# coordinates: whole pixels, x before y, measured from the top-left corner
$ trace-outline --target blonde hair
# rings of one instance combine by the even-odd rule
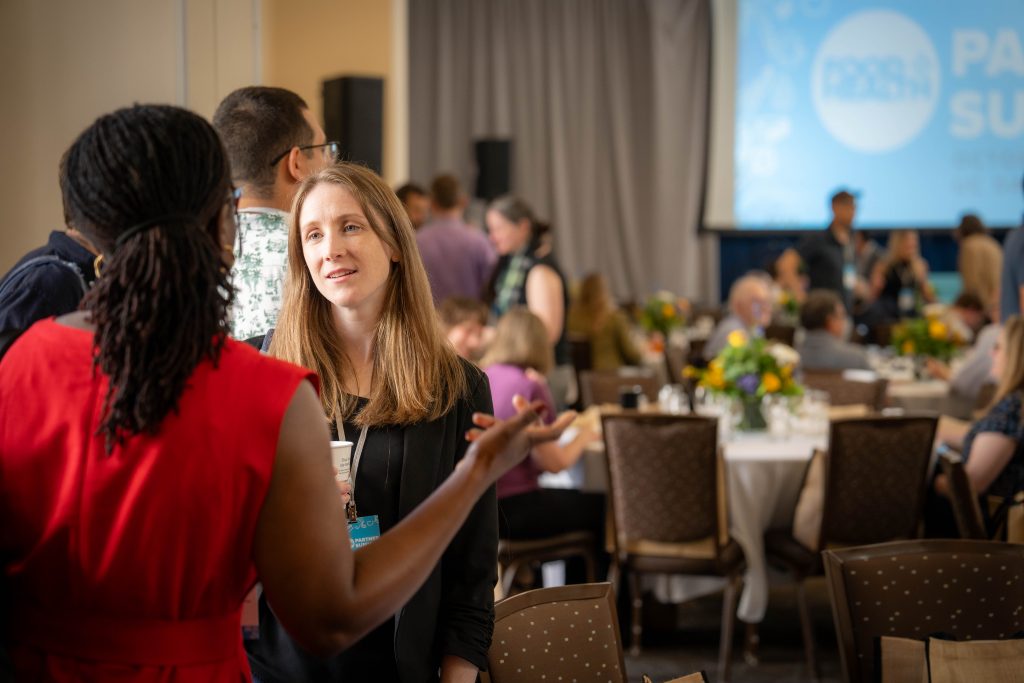
[[[531,368],[545,375],[554,365],[553,352],[544,323],[525,307],[516,307],[509,310],[499,321],[496,327],[493,342],[481,362],[482,367],[500,363],[516,366],[522,369]]]
[[[351,360],[335,327],[331,303],[319,293],[305,262],[300,236],[300,218],[304,204],[313,189],[323,184],[337,185],[349,192],[362,209],[374,233],[397,258],[388,276],[383,306],[373,340],[373,371],[368,403],[354,420],[359,426],[402,425],[437,419],[449,412],[468,391],[467,380],[460,361],[441,330],[432,301],[428,279],[417,247],[412,227],[402,204],[386,183],[372,171],[360,165],[341,162],[307,178],[300,185],[293,201],[289,225],[287,282],[279,320],[269,350],[270,354],[317,372],[320,382],[320,399],[327,417],[333,420],[352,418],[356,411],[358,398],[343,392],[343,378],[353,372]]]
[[[888,256],[887,263],[890,265],[901,261],[903,257],[899,254],[903,251],[904,244],[913,238],[917,239],[917,232],[913,230],[895,230],[890,233],[887,243],[887,248]],[[911,258],[915,258],[920,256],[920,248],[919,243],[916,252]]]
[[[1024,389],[1024,319],[1020,316],[1012,316],[1002,324],[1003,345],[1002,349],[1005,359],[1005,367],[1002,376],[999,380],[993,401],[991,405],[993,406],[1011,393]]]

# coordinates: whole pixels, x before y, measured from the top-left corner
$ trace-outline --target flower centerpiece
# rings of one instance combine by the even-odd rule
[[[742,404],[743,412],[739,428],[749,430],[764,429],[766,425],[761,409],[762,399],[768,396],[800,396],[804,390],[793,378],[794,369],[799,361],[799,356],[795,350],[784,344],[768,341],[761,337],[737,330],[729,334],[727,346],[710,362],[706,371],[688,366],[684,374],[697,380],[698,385],[711,392],[731,397]]]
[[[955,350],[965,342],[960,334],[937,316],[933,314],[925,317],[905,320],[893,327],[892,332],[891,344],[897,354],[903,356],[930,357],[948,362]]]
[[[648,332],[659,332],[666,341],[672,330],[683,325],[685,321],[685,300],[680,299],[670,292],[666,291],[659,291],[648,299],[641,312],[640,319],[641,326]]]

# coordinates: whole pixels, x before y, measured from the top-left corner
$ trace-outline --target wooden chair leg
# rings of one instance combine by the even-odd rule
[[[592,583],[596,582],[596,565],[593,553],[588,550],[583,553],[583,558],[585,565],[586,579],[588,583]]]
[[[808,606],[804,579],[800,577],[797,581],[797,601],[808,669],[814,681],[820,680],[820,674],[817,663],[816,650],[813,632],[813,627]]]
[[[630,594],[632,609],[632,636],[630,652],[631,656],[639,656],[641,649],[642,621],[642,612],[643,602],[638,572],[631,569],[629,573]]]
[[[747,623],[745,625],[744,645],[742,655],[745,662],[751,666],[756,666],[759,662],[759,623]]]
[[[718,670],[720,683],[728,683],[730,676],[734,630],[736,618],[736,605],[738,598],[738,591],[740,579],[738,575],[728,577],[723,597],[723,608],[719,652]]]
[[[509,597],[520,565],[519,561],[513,560],[504,566],[504,567],[501,579],[502,591],[505,598]]]

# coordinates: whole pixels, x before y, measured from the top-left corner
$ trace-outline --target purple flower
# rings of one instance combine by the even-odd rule
[[[761,381],[756,374],[746,374],[738,379],[737,384],[740,389],[746,393],[751,395],[755,394]]]

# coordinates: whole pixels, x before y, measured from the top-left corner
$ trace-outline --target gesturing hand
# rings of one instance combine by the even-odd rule
[[[478,413],[473,415],[473,422],[479,428],[470,430],[466,435],[467,440],[472,442],[470,452],[487,465],[490,477],[495,480],[521,461],[533,445],[558,439],[566,428],[576,417],[575,412],[571,411],[561,414],[552,425],[543,425],[538,416],[544,412],[544,404],[538,400],[531,404],[518,394],[513,400],[518,414],[507,420],[499,420],[492,416]]]

